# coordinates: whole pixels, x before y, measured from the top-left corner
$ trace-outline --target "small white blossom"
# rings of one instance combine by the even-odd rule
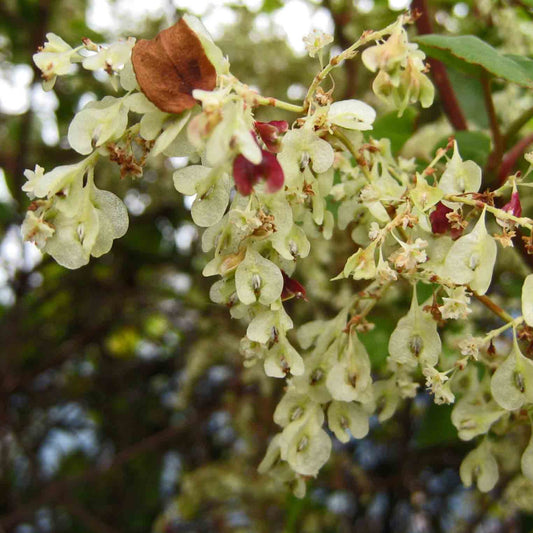
[[[27,193],[27,194],[30,199],[34,199],[36,197],[35,192],[36,187],[42,179],[44,174],[44,168],[36,164],[34,171],[27,169],[23,172],[28,181],[22,186],[22,190]]]
[[[371,241],[376,240],[379,236],[381,232],[381,230],[378,223],[374,221],[370,223],[369,238]]]
[[[482,338],[476,337],[470,335],[462,341],[460,341],[458,345],[462,355],[466,356],[470,356],[477,361],[479,357],[479,352],[484,342]]]
[[[28,211],[22,224],[21,231],[24,240],[32,242],[40,249],[44,248],[48,239],[54,234],[55,229],[52,225],[36,215],[34,211]]]
[[[305,47],[309,54],[309,56],[314,58],[319,50],[320,50],[327,45],[333,42],[333,36],[324,32],[320,30],[314,29],[311,33],[303,38],[304,44],[305,42]]]
[[[455,398],[454,394],[451,391],[448,377],[445,373],[437,371],[434,367],[425,367],[422,372],[426,378],[426,386],[434,395],[435,404],[450,404],[454,402]]]
[[[130,61],[131,53],[133,47],[135,43],[135,39],[131,37],[126,40],[119,41],[108,46],[100,46],[97,53],[84,58],[81,65],[88,70],[97,70],[103,68],[110,74],[122,70],[126,64]]]
[[[466,291],[466,287],[459,287],[448,290],[449,298],[443,297],[444,304],[439,307],[443,319],[466,319],[468,315],[472,312],[468,305],[470,302],[470,296]]]
[[[415,269],[417,265],[426,261],[427,257],[426,253],[423,249],[429,244],[424,239],[417,238],[414,243],[407,243],[400,241],[400,245],[402,246],[402,251],[397,251],[393,256],[394,265],[398,268],[402,269],[411,270]]]
[[[46,33],[47,42],[41,47],[37,53],[33,55],[33,60],[36,66],[41,70],[43,79],[45,80],[43,86],[45,90],[52,90],[57,76],[66,74],[70,71],[72,60],[78,58],[77,49],[73,49],[71,46],[58,36],[53,33]]]

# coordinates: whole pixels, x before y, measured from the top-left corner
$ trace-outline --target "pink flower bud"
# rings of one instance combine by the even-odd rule
[[[511,196],[510,201],[502,207],[502,210],[507,212],[516,217],[521,217],[522,213],[522,209],[518,192],[514,191]]]
[[[297,281],[295,279],[291,278],[282,270],[281,271],[283,278],[283,287],[281,295],[282,302],[295,297],[299,299],[303,299],[307,301],[305,288]]]

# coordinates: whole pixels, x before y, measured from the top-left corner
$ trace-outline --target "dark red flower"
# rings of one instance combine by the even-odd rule
[[[429,216],[432,228],[433,233],[438,234],[443,234],[450,230],[450,223],[446,216],[448,213],[452,212],[452,209],[446,206],[442,202],[438,202],[435,209]]]
[[[281,295],[282,302],[283,301],[290,299],[294,297],[301,299],[303,299],[307,301],[305,288],[297,281],[295,279],[291,278],[282,270],[281,271],[283,278],[283,287]]]
[[[507,212],[516,217],[521,217],[522,213],[522,209],[520,201],[518,192],[514,191],[511,196],[510,201],[502,207],[502,210]]]
[[[444,234],[450,232],[452,239],[456,239],[462,235],[464,229],[453,227],[447,216],[448,214],[453,212],[453,210],[445,205],[441,202],[438,202],[434,211],[429,216],[433,233],[438,234]]]
[[[277,153],[281,151],[281,140],[279,136],[281,133],[285,133],[288,129],[288,123],[285,121],[275,121],[265,122],[255,121],[255,129],[267,147],[270,152]]]
[[[264,179],[267,183],[267,188],[268,192],[276,192],[283,186],[284,180],[284,176],[283,171],[275,155],[265,150],[262,150],[262,161],[257,165],[252,163],[241,154],[236,157],[233,164],[233,174],[237,191],[244,196],[251,194],[254,186],[260,179]]]

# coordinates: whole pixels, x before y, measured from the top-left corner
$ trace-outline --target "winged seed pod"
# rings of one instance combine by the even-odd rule
[[[477,192],[481,186],[482,178],[482,172],[480,167],[472,160],[463,161],[460,155],[456,141],[454,141],[454,152],[452,157],[448,162],[446,168],[441,177],[438,184],[439,188],[446,194],[461,194],[467,192]],[[443,202],[453,208],[454,204],[449,202]]]
[[[472,289],[482,295],[486,293],[490,285],[497,254],[497,246],[493,237],[488,234],[485,224],[485,210],[484,210],[472,231],[468,234],[461,237],[453,243],[445,259],[444,275],[456,284],[469,284]]]
[[[272,377],[281,378],[286,377],[289,373],[295,376],[299,376],[303,374],[305,370],[303,359],[297,351],[283,335],[268,351],[265,357],[264,364],[265,375]]]
[[[274,263],[263,257],[252,248],[248,248],[244,259],[237,268],[235,275],[235,279],[237,294],[241,302],[247,305],[255,303],[257,301],[265,305],[270,305],[281,296],[283,285],[283,278],[280,269]]]
[[[531,481],[533,481],[533,430],[529,442],[523,453],[521,459],[521,468],[524,475]]]
[[[208,167],[200,165],[192,165],[175,171],[173,177],[175,188],[181,193],[187,195],[196,195],[191,208],[191,215],[195,224],[201,227],[208,227],[213,225],[220,221],[223,216],[228,204],[230,197],[230,189],[231,185],[229,176],[225,173],[221,173]]]
[[[519,349],[515,332],[513,342],[513,346],[510,353],[500,365],[492,377],[491,382],[491,391],[494,398],[501,407],[507,410],[514,410],[519,408],[526,403],[533,403],[533,361],[525,357]]]
[[[481,383],[472,383],[469,388],[472,389],[456,402],[452,411],[451,419],[453,424],[457,429],[459,438],[466,441],[471,440],[476,436],[486,434],[492,425],[506,413],[492,398],[489,393],[490,384],[488,374]],[[474,367],[472,367],[474,372],[478,370]]]
[[[525,278],[522,289],[522,313],[525,321],[528,325],[533,327],[533,274],[530,274]]]
[[[414,286],[411,306],[407,315],[400,319],[389,340],[389,353],[392,359],[400,364],[415,367],[419,364],[423,366],[435,366],[438,362],[441,351],[441,341],[437,329],[437,325],[431,315],[424,312],[418,303],[416,293],[416,286]]]
[[[495,458],[490,449],[490,442],[485,438],[480,445],[469,453],[463,460],[460,469],[460,476],[463,483],[466,487],[470,487],[474,481],[477,485],[478,489],[482,492],[487,492],[493,489],[499,479],[498,465]]]
[[[322,428],[324,417],[321,406],[316,405],[313,409],[309,409],[303,417],[291,423],[285,428],[281,434],[280,443],[281,458],[287,461],[294,471],[302,475],[311,476],[316,476],[323,465],[328,459],[330,455],[332,446],[330,437]]]
[[[368,434],[369,428],[369,416],[362,407],[354,402],[332,401],[327,412],[328,425],[330,429],[335,435],[340,442],[345,443],[350,440],[350,435],[358,439],[364,438]]]
[[[348,402],[356,400],[363,401],[365,392],[372,385],[370,360],[366,349],[359,339],[353,327],[346,342],[343,343],[344,347],[340,352],[336,361],[328,372],[326,380],[326,386],[334,400]]]
[[[106,96],[100,101],[90,102],[80,111],[76,114],[69,127],[68,132],[68,139],[70,146],[80,154],[90,154],[95,147],[103,146],[107,142],[117,139],[122,136],[127,126],[128,120],[128,109],[123,98],[115,98],[111,96]]]

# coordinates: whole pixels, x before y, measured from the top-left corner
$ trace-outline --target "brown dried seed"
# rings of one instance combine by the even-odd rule
[[[193,89],[214,90],[216,83],[216,70],[206,55],[200,40],[196,34],[187,24],[183,18],[171,27],[160,32],[153,40],[139,40],[132,49],[132,63],[137,80],[142,91],[150,101],[163,111],[171,113],[180,113],[193,107],[196,102],[192,96]]]

